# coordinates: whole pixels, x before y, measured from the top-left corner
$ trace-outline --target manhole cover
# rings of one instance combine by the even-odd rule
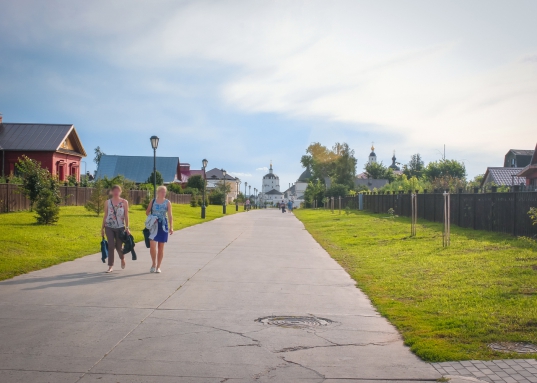
[[[489,345],[489,348],[496,351],[508,353],[514,352],[515,353],[527,354],[532,353],[537,353],[537,346],[533,344],[529,343],[521,342],[499,342],[497,343],[493,343]]]
[[[334,322],[328,319],[310,316],[270,316],[256,319],[256,321],[266,325],[268,325],[289,328],[309,328],[324,327],[332,325]]]

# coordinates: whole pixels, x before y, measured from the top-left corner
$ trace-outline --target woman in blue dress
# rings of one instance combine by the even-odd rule
[[[158,229],[156,234],[153,238],[149,237],[151,239],[150,246],[150,252],[152,260],[152,265],[150,269],[150,273],[161,273],[161,265],[164,255],[164,246],[168,239],[168,234],[173,235],[173,219],[171,203],[166,198],[167,189],[164,185],[157,188],[157,195],[156,199],[152,200],[146,211],[146,215],[152,214],[158,218]]]

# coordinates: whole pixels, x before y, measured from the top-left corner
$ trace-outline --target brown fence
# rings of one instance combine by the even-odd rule
[[[471,194],[467,193],[451,194],[451,208],[450,213],[451,223],[466,228],[506,233],[518,236],[532,236],[537,235],[537,225],[533,225],[527,213],[531,207],[537,207],[537,192],[508,192],[506,193],[481,193]],[[397,194],[363,194],[363,208],[374,213],[387,213],[389,209],[393,208],[396,214],[402,216],[411,216],[410,199],[410,194],[406,193]],[[417,194],[418,218],[436,222],[443,222],[443,208],[444,198],[442,193]],[[345,197],[342,201],[342,207],[348,206],[355,209],[358,205],[358,197]]]
[[[10,212],[24,210],[28,210],[30,206],[29,200],[19,191],[18,185],[12,184],[0,184],[0,212]],[[63,206],[84,206],[91,195],[93,188],[78,187],[72,186],[61,186],[60,191]],[[129,190],[128,200],[131,204],[136,205],[140,204],[148,192],[144,190]],[[191,194],[177,194],[172,192],[168,192],[168,198],[172,203],[183,204],[190,204]]]

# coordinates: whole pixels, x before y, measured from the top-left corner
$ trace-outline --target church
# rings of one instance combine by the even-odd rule
[[[262,182],[262,188],[260,197],[261,201],[261,205],[272,206],[277,204],[281,202],[284,198],[284,194],[280,190],[280,182],[279,177],[273,172],[272,161],[270,164],[269,172],[263,177]]]

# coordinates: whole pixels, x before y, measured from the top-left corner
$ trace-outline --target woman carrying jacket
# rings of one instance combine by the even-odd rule
[[[151,201],[146,211],[146,215],[155,215],[158,219],[157,223],[158,227],[157,234],[153,237],[148,237],[151,239],[150,246],[150,252],[152,260],[152,265],[150,269],[150,273],[162,273],[160,268],[164,255],[164,246],[168,239],[168,234],[173,235],[173,219],[171,203],[166,198],[167,189],[164,185],[157,188],[157,198]]]
[[[113,272],[114,260],[114,250],[116,250],[121,260],[121,268],[124,269],[126,264],[122,250],[122,244],[121,235],[125,230],[130,236],[129,226],[128,201],[120,197],[122,190],[119,185],[114,185],[111,190],[111,198],[104,203],[104,212],[101,233],[103,237],[106,235],[108,243],[108,268],[107,273]]]

